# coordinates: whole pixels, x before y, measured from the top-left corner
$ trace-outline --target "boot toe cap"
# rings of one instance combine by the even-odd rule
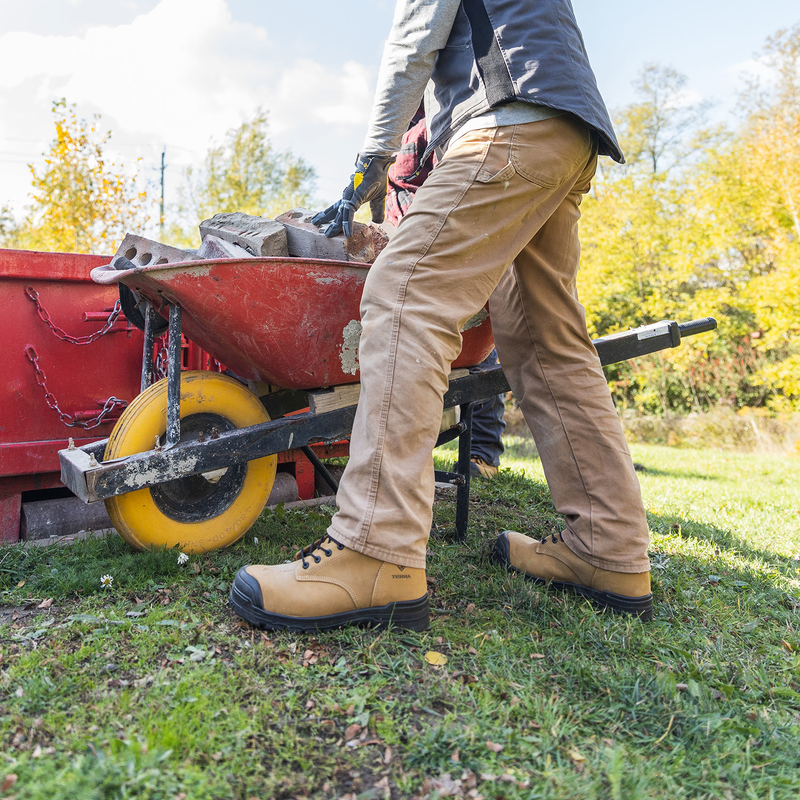
[[[236,599],[240,605],[244,603],[249,606],[264,610],[262,588],[258,580],[251,574],[248,571],[250,565],[240,568],[237,573],[231,589],[231,597]]]
[[[495,541],[492,553],[492,561],[507,568],[511,566],[510,555],[510,544],[508,536],[509,531],[505,531],[498,535]]]

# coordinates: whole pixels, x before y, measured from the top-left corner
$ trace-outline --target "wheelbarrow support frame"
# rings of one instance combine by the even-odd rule
[[[281,416],[309,406],[308,393],[300,390],[284,390],[261,398],[272,419],[268,422],[222,433],[208,440],[180,442],[180,394],[181,310],[173,304],[170,308],[167,427],[166,442],[153,450],[108,462],[102,462],[107,440],[84,446],[60,451],[62,483],[85,502],[91,503],[195,474],[208,472],[296,448],[306,448],[313,444],[337,442],[350,435],[356,408],[355,404],[322,413],[304,412]],[[459,454],[456,468],[453,472],[436,471],[436,480],[457,486],[456,530],[458,539],[466,537],[470,483],[470,448],[474,405],[511,390],[502,369],[498,368],[453,379],[444,398],[444,408],[461,407],[461,422],[440,434],[437,445],[459,438]],[[603,366],[680,345],[682,337],[716,329],[716,321],[711,317],[684,323],[669,320],[593,340]],[[145,335],[142,386],[150,385],[153,346],[152,333]],[[150,322],[155,313],[149,303],[145,319]],[[326,478],[333,488],[337,487],[334,480]]]

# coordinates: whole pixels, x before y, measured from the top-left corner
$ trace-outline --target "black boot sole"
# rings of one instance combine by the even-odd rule
[[[533,583],[557,590],[569,592],[588,598],[598,607],[620,613],[637,616],[643,621],[651,621],[653,614],[653,605],[652,594],[639,597],[632,597],[597,590],[579,584],[557,581],[547,581],[541,578],[529,574],[513,566],[510,561],[510,546],[507,538],[501,535],[496,539],[492,554],[492,561],[504,567],[510,572],[522,575]]]
[[[429,602],[427,594],[418,600],[393,602],[381,607],[372,607],[316,617],[293,617],[264,611],[261,588],[257,580],[242,568],[237,574],[231,588],[230,603],[236,614],[256,627],[268,630],[315,631],[334,629],[349,625],[382,628],[393,627],[416,631],[428,630],[429,625]]]

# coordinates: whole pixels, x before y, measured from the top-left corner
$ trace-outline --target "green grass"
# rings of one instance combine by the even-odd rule
[[[524,439],[512,441],[498,481],[475,483],[468,545],[452,542],[454,507],[448,499],[437,502],[428,569],[434,610],[431,630],[423,634],[348,630],[320,635],[263,635],[240,623],[227,607],[228,584],[241,564],[281,561],[325,530],[332,509],[267,513],[237,546],[177,565],[176,552],[135,554],[116,536],[64,547],[0,549],[0,776],[17,775],[0,797],[29,798],[340,798],[434,798],[442,796],[497,798],[796,798],[800,792],[800,510],[800,460],[641,446],[633,447],[651,525],[655,619],[648,624],[595,611],[586,601],[540,589],[488,563],[494,533],[508,527],[541,533],[560,529],[538,463]],[[431,649],[447,656],[447,665],[436,669],[424,660]],[[100,589],[101,574],[114,577],[112,589]]]

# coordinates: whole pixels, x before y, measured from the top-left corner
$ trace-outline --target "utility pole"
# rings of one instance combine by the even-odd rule
[[[166,147],[164,146],[161,157],[161,166],[160,170],[161,174],[161,189],[160,212],[160,235],[163,240],[165,226],[165,171],[166,167],[165,160]]]

